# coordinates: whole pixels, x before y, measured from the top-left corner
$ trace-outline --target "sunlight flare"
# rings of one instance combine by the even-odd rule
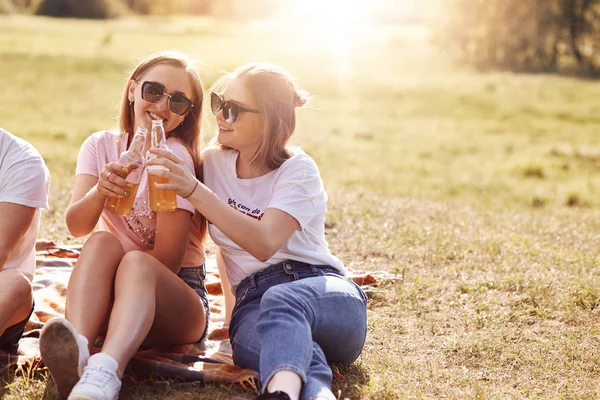
[[[369,3],[362,0],[298,0],[293,3],[291,14],[294,18],[305,22],[309,21],[310,27],[306,34],[326,46],[330,53],[336,55],[346,55],[351,49],[353,44],[361,37],[365,27],[369,23],[368,19]]]

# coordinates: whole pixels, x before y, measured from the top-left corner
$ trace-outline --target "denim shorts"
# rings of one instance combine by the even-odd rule
[[[210,310],[207,291],[204,284],[206,274],[205,265],[200,265],[202,266],[194,267],[180,268],[180,269],[177,275],[190,287],[198,294],[204,306],[206,318],[206,325],[200,341],[203,341],[206,337],[208,333],[208,328],[210,316]]]
[[[26,318],[20,322],[6,329],[0,338],[0,350],[11,353],[16,351],[18,348],[18,343],[24,333],[24,329],[32,314],[34,310],[35,304],[34,302],[30,314]]]

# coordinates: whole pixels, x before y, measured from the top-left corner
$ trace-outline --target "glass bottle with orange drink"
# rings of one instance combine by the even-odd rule
[[[145,165],[145,159],[143,155],[143,151],[146,143],[147,129],[143,127],[138,127],[128,150],[121,154],[118,163],[127,168],[128,173],[124,178],[133,186],[127,189],[130,194],[121,198],[110,197],[105,200],[105,208],[121,216],[125,216],[130,213],[133,205]]]
[[[155,183],[168,183],[168,179],[148,173],[149,204],[152,211],[174,211],[177,207],[176,192],[173,190],[159,189],[155,187]],[[167,149],[165,133],[162,120],[158,119],[156,120],[152,120],[151,141],[151,147],[158,148]],[[153,165],[148,167],[148,170],[167,169],[166,167]],[[153,158],[155,155],[148,153],[148,158]]]

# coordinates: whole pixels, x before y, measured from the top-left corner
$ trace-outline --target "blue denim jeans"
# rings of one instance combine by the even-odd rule
[[[293,371],[301,377],[304,384],[299,399],[307,400],[319,397],[336,400],[331,390],[332,372],[327,363],[350,364],[358,357],[365,343],[367,328],[366,296],[359,286],[343,276],[334,268],[327,266],[317,266],[289,260],[268,267],[245,278],[236,289],[236,301],[230,325],[230,336],[233,352],[233,360],[236,365],[259,371],[263,389],[275,373],[281,370]]]

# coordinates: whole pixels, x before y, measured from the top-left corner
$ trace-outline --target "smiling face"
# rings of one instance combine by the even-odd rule
[[[237,150],[250,156],[254,154],[259,147],[263,139],[263,135],[264,127],[260,113],[244,112],[240,112],[235,122],[231,123],[226,122],[221,109],[216,115],[219,130],[218,133],[218,142],[223,145]],[[248,109],[258,110],[258,106],[255,100],[246,87],[244,77],[239,77],[230,81],[222,94],[223,100],[231,102]]]
[[[189,99],[192,99],[192,86],[186,71],[182,68],[166,64],[158,64],[147,71],[135,80],[130,80],[127,95],[129,101],[133,103],[134,117],[135,127],[143,126],[149,130],[151,129],[151,121],[154,119],[162,119],[167,135],[181,123],[183,122],[186,115],[178,115],[170,111],[168,106],[169,96],[165,95],[161,100],[156,103],[149,102],[143,99],[141,90],[143,82],[147,81],[159,83],[164,86],[167,94],[181,93]]]

